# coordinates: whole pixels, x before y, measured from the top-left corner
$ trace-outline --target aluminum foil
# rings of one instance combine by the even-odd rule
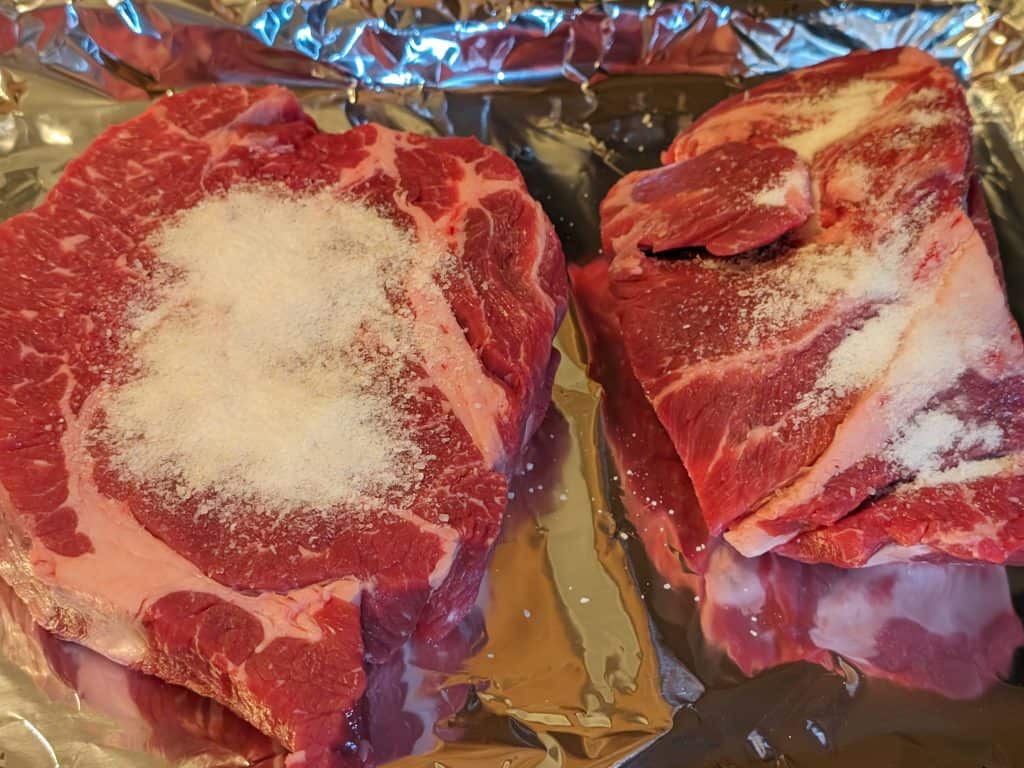
[[[861,48],[916,44],[948,63],[964,81],[976,122],[976,155],[1002,248],[1011,300],[1020,318],[1024,307],[1024,3],[888,4],[781,2],[736,6],[721,3],[541,4],[526,0],[332,0],[274,3],[261,0],[58,2],[0,0],[0,218],[30,208],[52,185],[65,165],[108,125],[138,114],[155,95],[203,82],[280,83],[292,87],[325,131],[371,120],[422,133],[473,135],[511,155],[552,218],[571,260],[586,261],[598,248],[597,203],[621,173],[657,164],[657,154],[696,114],[757,79]],[[648,542],[633,534],[618,472],[602,438],[600,388],[586,377],[580,330],[571,318],[558,337],[563,356],[552,412],[533,446],[532,469],[519,480],[477,610],[458,632],[438,647],[414,647],[370,676],[370,726],[382,757],[407,766],[535,766],[804,765],[1016,765],[1024,761],[1022,670],[981,690],[941,692],[823,647],[751,665],[737,642],[717,634],[700,580],[669,581]],[[0,767],[273,765],[285,762],[279,749],[220,707],[40,633],[9,594],[0,590]],[[1024,574],[1010,569],[1014,600],[1024,600]],[[902,647],[910,660],[920,651],[910,641]]]

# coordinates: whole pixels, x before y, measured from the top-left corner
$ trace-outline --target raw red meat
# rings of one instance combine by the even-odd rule
[[[782,146],[759,148],[740,143],[726,143],[692,159],[679,161],[658,169],[631,173],[615,186],[602,203],[602,233],[606,251],[620,253],[659,253],[687,247],[704,246],[711,255],[734,255],[771,243],[787,232],[803,224],[812,212],[810,181],[807,167],[795,152]],[[624,270],[621,260],[616,269]]]
[[[506,477],[546,408],[554,367],[550,343],[564,311],[565,279],[560,246],[539,205],[530,198],[513,162],[471,139],[431,139],[368,125],[340,134],[321,133],[288,91],[279,88],[205,87],[163,99],[139,117],[107,131],[68,169],[41,206],[0,225],[0,262],[5,266],[0,302],[0,520],[3,526],[0,572],[45,628],[121,662],[217,699],[312,762],[369,760],[360,711],[366,660],[383,660],[412,634],[439,637],[455,626],[472,604],[506,503]],[[145,283],[154,256],[146,238],[171,216],[231,187],[244,184],[281,185],[305,193],[327,188],[373,207],[407,230],[448,244],[457,266],[443,288],[446,305],[416,316],[417,328],[441,338],[436,359],[408,365],[416,394],[393,405],[427,459],[422,482],[399,504],[266,524],[240,507],[230,527],[221,516],[199,514],[199,498],[173,504],[120,476],[99,446],[83,439],[102,403],[103,372],[116,366],[125,328],[124,308]]]
[[[80,645],[58,639],[35,624],[28,610],[5,583],[0,582],[0,651],[58,705],[67,705],[69,718],[74,708],[82,704],[87,715],[99,714],[112,720],[116,727],[102,743],[106,746],[158,754],[176,764],[203,755],[227,766],[242,756],[249,765],[281,766],[284,755],[280,746],[215,701],[116,663]],[[448,678],[485,638],[482,616],[474,608],[455,630],[439,641],[415,639],[400,653],[369,670],[365,705],[367,726],[377,759],[383,763],[406,756],[425,747],[430,727],[451,718],[462,706],[470,688],[467,684],[448,684]],[[49,738],[58,720],[41,724],[43,737]]]
[[[913,483],[903,485],[830,526],[807,532],[775,549],[781,554],[811,563],[822,562],[844,567],[856,567],[902,560],[955,558],[960,560],[1020,565],[1024,560],[1024,518],[1020,502],[1024,495],[1024,457],[1017,453],[1007,457],[972,463],[983,470],[976,478],[962,478],[952,475],[948,482],[919,486]]]
[[[845,525],[870,524],[871,532],[855,540],[844,533],[841,556],[827,532],[784,549],[787,554],[849,565],[878,560],[947,558],[1007,562],[1019,546],[1014,506],[996,502],[1015,497],[1016,454],[1024,448],[1024,346],[1006,301],[990,226],[971,178],[969,112],[953,76],[930,57],[911,48],[851,55],[787,75],[719,104],[682,133],[664,155],[665,168],[623,178],[602,204],[603,234],[627,352],[633,369],[689,473],[709,528],[752,557],[875,505],[896,487],[900,502],[857,514]],[[711,178],[693,206],[691,196],[636,194],[643,184],[690,176],[689,168],[741,147],[751,157],[774,151],[779,162],[752,165],[743,189],[730,191]],[[712,256],[727,255],[758,244],[767,247],[729,259],[707,258],[707,253],[653,255],[658,245],[705,245]],[[966,479],[983,482],[993,503],[978,506],[965,494],[934,491]],[[778,165],[795,153],[810,168],[814,212],[808,219],[797,161]],[[940,498],[947,537],[935,525],[923,530]],[[723,166],[725,179],[735,176],[734,166]]]
[[[621,485],[627,514],[658,574],[690,604],[696,596],[703,639],[726,653],[745,675],[754,675],[783,663],[803,660],[833,668],[835,652],[853,661],[867,674],[957,698],[975,698],[1009,671],[1015,649],[1024,639],[1024,630],[1013,609],[1004,568],[952,564],[900,563],[853,571],[796,562],[773,553],[746,559],[719,539],[710,538],[686,472],[675,455],[671,439],[643,394],[625,355],[614,296],[609,291],[608,262],[600,258],[583,267],[569,268],[577,314],[585,333],[589,360],[588,373],[601,385],[603,425]]]
[[[133,671],[79,645],[58,639],[36,625],[25,607],[6,584],[0,582],[0,647],[6,659],[19,667],[54,701],[68,706],[68,716],[77,705],[111,719],[116,726],[107,745],[125,749],[154,752],[174,762],[185,761],[201,753],[224,759],[225,764],[241,755],[253,766],[273,764],[282,757],[281,748],[270,739],[212,700],[137,671]],[[51,734],[43,723],[44,738]]]
[[[629,507],[644,510],[633,522],[649,556],[663,575],[677,585],[688,586],[693,580],[681,567],[680,558],[690,569],[701,570],[706,565],[709,535],[690,481],[664,428],[658,420],[630,368],[622,340],[615,300],[609,289],[608,261],[597,259],[582,267],[572,265],[569,271],[578,320],[584,332],[588,351],[588,375],[602,386],[601,414],[603,431],[618,470],[617,478]]]

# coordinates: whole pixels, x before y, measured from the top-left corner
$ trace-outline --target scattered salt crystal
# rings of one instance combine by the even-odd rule
[[[931,128],[945,123],[949,121],[950,115],[946,112],[942,110],[929,111],[919,110],[915,110],[910,117],[916,127],[921,128]]]
[[[895,354],[897,347],[914,312],[915,307],[899,304],[885,305],[877,315],[864,322],[862,326],[851,330],[829,355],[825,368],[815,383],[815,391],[801,400],[801,407],[808,409],[811,415],[818,415],[832,398],[841,397],[876,379],[885,369]]]
[[[963,432],[964,424],[956,415],[940,410],[920,413],[901,431],[897,439],[888,452],[890,457],[903,466],[913,471],[927,471],[937,469],[942,453],[952,447],[957,436]]]
[[[790,326],[829,305],[839,293],[851,301],[882,302],[897,298],[901,289],[900,258],[908,245],[905,235],[897,233],[870,251],[848,246],[809,244],[761,268],[749,271],[751,278],[749,286],[738,291],[740,296],[753,299],[755,304],[749,320],[748,343],[755,344],[778,329]]]

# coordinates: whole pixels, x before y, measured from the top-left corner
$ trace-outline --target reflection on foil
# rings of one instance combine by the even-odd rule
[[[747,560],[726,545],[717,546],[698,589],[701,628],[707,643],[724,651],[745,674],[754,675],[785,662],[807,660],[834,669],[837,654],[853,662],[868,675],[958,699],[976,699],[1008,673],[1015,649],[1024,641],[1024,630],[1012,607],[1005,569],[991,566],[935,565],[927,563],[895,564],[850,571],[798,563],[773,555]]]
[[[1001,765],[1024,753],[1024,702],[1013,687],[995,682],[1018,636],[1000,569],[931,574],[890,585],[822,583],[801,613],[804,577],[771,560],[728,565],[729,551],[709,549],[687,499],[688,483],[658,468],[677,462],[643,418],[630,420],[628,383],[602,379],[607,396],[598,408],[598,390],[584,375],[582,342],[568,326],[560,339],[565,356],[555,393],[558,410],[542,431],[529,472],[518,483],[477,614],[448,645],[412,649],[370,675],[370,721],[381,755],[407,766],[611,765],[624,761],[671,727],[669,734],[628,762],[632,766],[754,764],[798,754],[801,765],[830,765],[836,749],[851,763]],[[0,218],[30,208],[101,129],[141,112],[147,99],[171,89],[206,82],[275,82],[292,87],[324,130],[338,131],[367,120],[430,134],[473,135],[511,155],[554,221],[570,257],[582,261],[597,250],[597,203],[622,172],[656,165],[657,154],[689,120],[751,79],[862,48],[917,44],[951,65],[964,80],[977,127],[976,151],[1018,315],[1023,311],[1024,259],[1024,165],[1024,5],[1017,1],[858,5],[770,0],[750,11],[712,2],[541,6],[528,0],[364,0],[360,2],[240,0],[82,1],[26,0],[0,5]],[[139,710],[131,698],[76,694],[25,641],[32,633],[5,631],[0,671],[0,750],[9,766],[203,766],[244,764],[243,752],[219,745],[202,723],[231,719],[223,710],[192,708],[194,729],[167,744],[212,744],[189,757],[162,749],[152,720],[119,721],[115,713]],[[938,656],[879,657],[879,631],[891,648],[906,648],[901,631],[927,643],[951,623],[962,625],[959,676],[940,674]],[[878,592],[883,600],[860,602],[878,629],[854,649],[826,607]],[[937,624],[877,625],[878,605],[894,610],[907,593],[942,604]],[[612,469],[637,449],[649,450],[646,477]],[[622,543],[616,517],[619,484],[636,534]],[[736,582],[765,599],[735,607]],[[975,697],[961,705],[907,685]],[[980,589],[985,595],[974,611],[957,612]],[[659,497],[681,500],[675,506],[649,504]],[[170,703],[157,720],[176,722]],[[927,590],[942,587],[943,602]]]
[[[7,70],[0,70],[0,113],[5,115],[16,110],[26,89],[25,83]]]
[[[603,504],[591,489],[599,487],[597,457],[587,450],[594,426],[595,404],[582,371],[570,362],[563,365],[554,403],[525,457],[525,473],[513,483],[508,513],[480,596],[488,638],[448,681],[474,684],[473,704],[443,726],[445,731],[462,736],[430,753],[431,759],[448,768],[512,761],[526,765],[609,766],[618,764],[669,728],[674,708],[662,695],[661,680],[671,676],[679,694],[692,700],[701,694],[701,685],[673,660],[659,658],[641,600],[632,585],[622,549],[608,532],[613,524]],[[423,765],[411,759],[398,765]],[[563,335],[562,347],[572,342]]]
[[[483,615],[475,608],[452,633],[434,644],[415,639],[395,657],[370,669],[367,681],[366,706],[370,740],[374,746],[376,759],[383,764],[411,755],[420,755],[438,747],[442,741],[456,739],[460,733],[457,729],[447,729],[444,725],[462,709],[472,689],[469,684],[449,684],[448,676],[461,668],[462,663],[486,641]]]
[[[19,49],[37,62],[117,98],[130,98],[188,84],[223,79],[262,79],[322,86],[345,83],[387,87],[422,86],[461,88],[496,84],[527,85],[562,79],[581,84],[624,73],[697,73],[724,76],[752,76],[805,66],[858,47],[922,46],[969,76],[975,57],[992,58],[988,47],[978,43],[1004,16],[978,4],[894,5],[871,10],[851,6],[809,7],[798,17],[771,12],[771,6],[749,11],[714,2],[583,8],[465,2],[460,8],[411,2],[358,6],[334,0],[275,3],[259,0],[235,3],[163,2],[146,3],[123,0],[109,6],[83,2],[23,8],[0,37],[0,53]]]

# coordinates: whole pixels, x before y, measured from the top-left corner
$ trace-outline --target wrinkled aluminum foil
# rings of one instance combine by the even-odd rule
[[[0,0],[0,218],[36,205],[64,168],[103,128],[137,114],[159,94],[205,82],[281,83],[295,89],[322,128],[337,131],[368,120],[429,134],[475,135],[512,156],[558,228],[570,260],[584,260],[598,251],[597,203],[621,173],[656,164],[658,152],[696,115],[750,81],[857,49],[916,44],[952,66],[965,84],[976,123],[976,155],[1002,248],[1011,300],[1019,318],[1024,308],[1024,2],[860,5],[780,1],[741,7],[717,3],[544,5],[524,0],[365,0],[269,3],[263,0],[63,2]],[[440,647],[415,647],[370,677],[371,727],[381,758],[410,766],[554,766],[785,765],[1014,765],[1024,761],[1024,700],[1019,671],[964,701],[884,681],[824,648],[812,663],[784,664],[748,679],[737,650],[702,634],[699,598],[683,584],[666,583],[624,520],[616,472],[600,436],[599,388],[587,379],[579,330],[569,320],[558,341],[564,354],[552,412],[533,447],[532,469],[519,481],[476,613]],[[9,593],[0,589],[0,768],[279,765],[286,760],[276,746],[218,706],[41,633]],[[1014,599],[1024,599],[1023,574],[1010,569]]]

